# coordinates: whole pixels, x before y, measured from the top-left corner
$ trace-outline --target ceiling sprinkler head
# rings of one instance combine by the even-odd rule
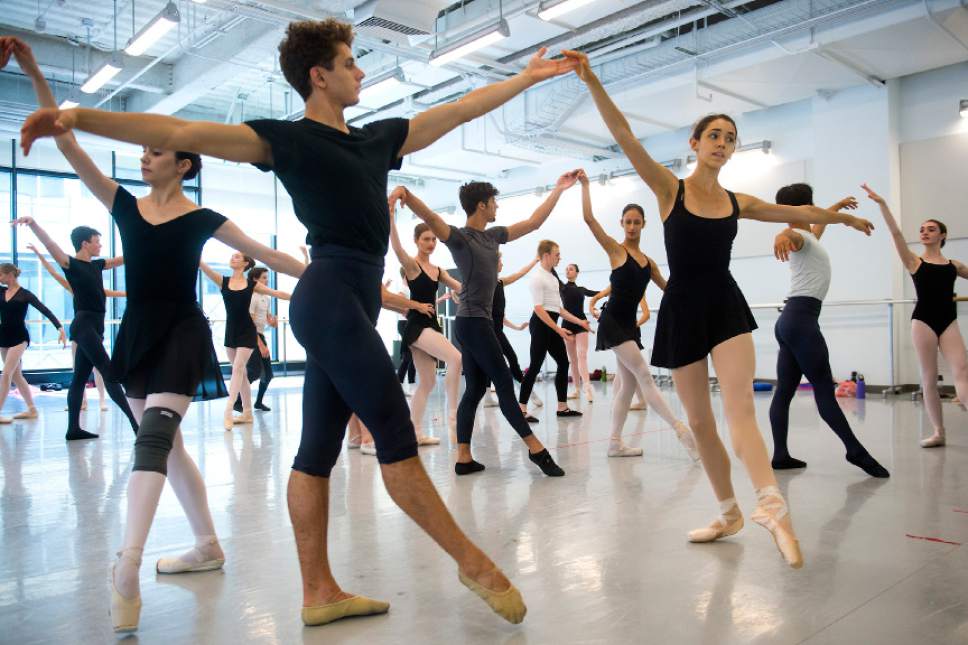
[[[34,26],[36,32],[45,32],[47,24],[45,18],[42,16],[38,16],[35,20]]]

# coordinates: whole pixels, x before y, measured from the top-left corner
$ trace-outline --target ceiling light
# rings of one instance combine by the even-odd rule
[[[549,21],[574,10],[589,4],[595,0],[559,0],[558,2],[550,1],[541,3],[538,12],[538,17],[543,20]]]
[[[394,69],[389,72],[376,77],[362,88],[359,97],[359,103],[363,105],[370,106],[379,107],[383,105],[386,101],[381,102],[381,98],[385,96],[388,92],[402,84],[401,73],[399,69]]]
[[[963,118],[968,118],[968,99],[961,99],[960,102],[960,116]]]
[[[75,86],[70,92],[68,96],[60,104],[58,108],[64,110],[74,108],[80,106],[80,97]]]
[[[123,68],[123,64],[119,55],[116,51],[100,68],[91,74],[81,87],[81,91],[87,94],[94,94],[119,73]]]
[[[162,11],[130,39],[124,52],[131,56],[139,56],[144,53],[180,22],[180,15],[174,2],[169,1]]]
[[[442,48],[436,50],[431,54],[429,62],[434,66],[441,66],[467,56],[476,51],[489,46],[510,36],[510,30],[507,21],[502,19],[498,22],[484,29],[464,37]]]

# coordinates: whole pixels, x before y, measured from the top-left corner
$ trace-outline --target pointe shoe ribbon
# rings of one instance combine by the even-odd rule
[[[787,505],[781,494],[778,492],[761,495],[759,504],[751,516],[752,520],[769,530],[779,551],[789,565],[795,569],[803,567],[803,560],[798,541],[794,535],[780,524],[781,520],[789,514]]]
[[[527,612],[522,596],[516,587],[510,583],[507,590],[500,592],[493,591],[484,587],[468,577],[462,571],[458,571],[460,582],[477,595],[496,613],[512,624],[518,624],[522,622]]]
[[[355,595],[344,600],[319,606],[303,607],[301,613],[304,624],[308,626],[315,626],[327,624],[343,618],[355,616],[367,616],[387,613],[390,606],[387,602],[371,599],[363,596]]]
[[[110,613],[112,620],[114,633],[127,633],[137,631],[142,603],[140,594],[132,600],[121,595],[114,583],[116,563],[111,569],[111,585],[112,593]],[[128,559],[137,566],[140,566],[141,559],[132,555],[125,549],[117,553],[119,559]]]

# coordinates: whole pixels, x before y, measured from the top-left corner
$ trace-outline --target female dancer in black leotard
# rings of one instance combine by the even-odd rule
[[[230,258],[229,265],[233,272],[231,276],[222,275],[201,261],[200,267],[205,275],[220,288],[226,315],[224,345],[233,368],[226,405],[223,414],[223,428],[230,431],[234,424],[248,424],[253,422],[251,392],[248,383],[246,366],[258,343],[258,334],[249,311],[253,293],[263,294],[289,301],[290,294],[270,288],[245,276],[244,272],[253,268],[255,264],[253,258],[236,251]],[[242,401],[242,414],[238,417],[233,417],[233,406],[240,394]]]
[[[436,360],[444,361],[447,369],[444,383],[448,409],[448,426],[452,429],[456,427],[456,417],[461,375],[461,354],[443,334],[436,316],[430,317],[412,311],[407,314],[407,323],[404,331],[403,345],[409,347],[418,376],[416,389],[411,400],[411,419],[415,427],[418,445],[435,445],[440,443],[440,438],[428,435],[424,430],[424,417],[428,398],[436,383]],[[446,270],[431,263],[430,257],[437,245],[437,238],[426,224],[421,222],[415,226],[413,238],[417,248],[417,256],[410,256],[403,247],[398,234],[394,217],[390,218],[390,243],[399,261],[410,291],[410,300],[436,305],[438,284],[442,283],[456,292],[460,292],[461,284],[449,275]]]
[[[810,206],[791,207],[769,204],[751,196],[727,191],[719,185],[719,172],[735,151],[737,132],[733,120],[725,115],[712,115],[701,120],[694,129],[689,143],[697,158],[697,167],[685,182],[650,157],[589,66],[587,56],[579,52],[565,52],[580,65],[576,71],[585,82],[605,123],[640,176],[656,196],[663,219],[670,276],[658,316],[652,365],[671,368],[676,390],[686,410],[705,468],[723,512],[710,526],[690,533],[691,541],[706,542],[737,533],[743,526],[742,515],[733,496],[729,458],[716,430],[708,383],[708,359],[711,355],[719,382],[734,450],[744,463],[757,493],[758,504],[752,518],[769,530],[786,561],[795,568],[802,566],[802,558],[786,502],[778,487],[756,419],[752,385],[755,369],[755,355],[751,332],[756,326],[752,315],[728,268],[739,217],[781,223],[844,223],[867,233],[873,225],[863,219]]]
[[[650,280],[662,289],[667,285],[662,276],[653,270],[653,261],[640,250],[641,233],[645,225],[644,211],[637,204],[630,204],[623,209],[621,221],[624,237],[621,244],[606,233],[593,214],[589,181],[585,172],[581,171],[579,178],[582,187],[583,219],[596,239],[608,255],[611,267],[610,281],[611,293],[608,305],[598,319],[597,351],[613,350],[621,383],[615,395],[612,412],[612,429],[608,453],[608,457],[626,457],[643,455],[642,449],[626,447],[622,441],[622,433],[637,382],[655,411],[675,432],[678,438],[693,459],[698,459],[695,442],[687,425],[675,417],[655,383],[642,353],[641,334],[636,322],[638,308]]]
[[[58,271],[54,267],[34,244],[28,243],[25,247],[34,252],[43,267],[53,279],[66,290],[73,295],[73,291],[67,279]],[[95,383],[98,394],[100,411],[107,411],[106,392],[104,381],[100,371],[96,366],[93,370]],[[126,298],[126,292],[104,288],[104,294],[106,298]],[[87,411],[86,386],[82,394],[80,411]],[[71,339],[72,358],[76,361],[77,342]],[[27,418],[36,418],[36,410],[33,408],[33,414]],[[65,407],[64,411],[69,411],[69,407]]]
[[[36,136],[56,136],[56,144],[90,192],[110,210],[120,232],[126,263],[127,305],[115,344],[111,370],[123,385],[139,426],[134,452],[134,470],[128,482],[126,520],[122,547],[112,573],[111,617],[116,632],[136,630],[141,610],[139,575],[141,557],[166,479],[170,482],[195,534],[195,548],[175,558],[161,558],[155,567],[161,574],[220,568],[225,559],[216,537],[201,473],[185,448],[179,426],[193,398],[213,398],[226,395],[207,320],[197,303],[196,284],[202,247],[212,237],[259,259],[275,269],[299,278],[305,266],[291,257],[253,241],[226,218],[187,199],[181,183],[196,176],[202,164],[198,154],[145,148],[141,161],[142,179],[151,187],[147,197],[139,199],[104,174],[78,144],[68,122],[61,119],[53,96],[26,45],[16,40],[13,53],[32,80],[41,103],[52,117],[51,126],[31,131],[21,139],[26,154]]]
[[[58,331],[59,341],[66,346],[66,334],[61,324],[56,317],[33,293],[19,285],[17,278],[21,271],[13,264],[3,262],[0,266],[0,343],[0,353],[3,359],[2,377],[0,377],[0,410],[2,410],[12,382],[16,382],[24,398],[29,410],[14,417],[0,416],[0,424],[9,424],[16,418],[33,418],[34,405],[21,370],[21,359],[30,342],[25,322],[28,305],[32,306],[48,319]]]
[[[578,398],[583,392],[588,402],[593,402],[594,395],[589,378],[588,355],[589,331],[577,324],[566,320],[562,324],[563,328],[571,332],[571,336],[564,339],[571,370],[572,381],[575,388],[573,392],[568,394],[569,399]],[[579,273],[578,264],[567,264],[566,269],[566,282],[562,282],[560,288],[560,295],[563,308],[576,317],[582,320],[586,320],[584,309],[585,297],[593,297],[599,292],[576,285],[576,280]]]
[[[957,321],[954,285],[957,277],[968,278],[968,264],[946,258],[941,251],[946,242],[947,228],[942,222],[932,219],[926,220],[920,225],[919,238],[924,250],[920,258],[911,251],[885,200],[864,183],[863,188],[874,202],[878,204],[899,256],[914,282],[917,300],[912,316],[911,330],[913,343],[919,359],[924,405],[934,430],[932,435],[919,441],[923,448],[944,446],[946,441],[941,402],[937,384],[939,350],[951,370],[957,395],[963,407],[968,401],[968,354]]]
[[[85,226],[73,228],[71,239],[76,252],[75,256],[68,256],[32,217],[18,218],[15,223],[29,226],[64,271],[74,302],[74,317],[70,327],[70,339],[76,346],[73,375],[68,394],[69,421],[66,436],[67,440],[95,438],[99,435],[82,430],[80,423],[81,406],[88,379],[95,367],[107,377],[106,383],[109,394],[128,419],[133,430],[137,431],[137,423],[125,397],[123,389],[110,370],[110,359],[103,345],[106,293],[103,285],[102,272],[123,265],[123,257],[95,259],[101,252],[100,232]]]

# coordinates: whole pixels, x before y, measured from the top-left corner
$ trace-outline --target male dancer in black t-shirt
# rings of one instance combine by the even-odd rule
[[[545,60],[542,48],[516,76],[471,92],[458,101],[427,110],[410,120],[388,119],[357,128],[346,125],[343,110],[357,103],[364,74],[352,56],[352,26],[333,20],[291,23],[280,47],[280,65],[287,80],[305,100],[305,118],[299,122],[261,121],[238,125],[186,121],[163,115],[102,112],[88,109],[40,110],[25,121],[20,140],[26,153],[37,136],[56,136],[75,128],[118,140],[159,148],[195,152],[236,162],[251,163],[276,173],[292,196],[297,217],[307,227],[314,258],[295,289],[290,310],[294,333],[307,352],[302,439],[289,482],[288,498],[303,580],[303,620],[308,624],[321,624],[346,616],[387,612],[388,604],[345,593],[331,574],[326,545],[330,469],[337,459],[349,414],[354,411],[373,433],[386,487],[394,501],[458,562],[460,579],[508,621],[521,622],[526,610],[519,593],[490,559],[464,535],[446,509],[417,456],[415,431],[390,359],[374,326],[380,303],[380,285],[389,232],[386,186],[389,170],[399,167],[402,157],[430,145],[455,128],[498,107],[535,84],[575,69],[574,61]]]

